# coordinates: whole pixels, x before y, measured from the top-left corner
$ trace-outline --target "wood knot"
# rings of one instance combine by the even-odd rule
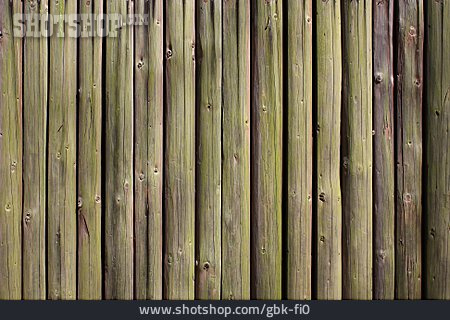
[[[210,268],[210,263],[209,262],[205,262],[203,265],[203,269],[204,271],[208,271]]]

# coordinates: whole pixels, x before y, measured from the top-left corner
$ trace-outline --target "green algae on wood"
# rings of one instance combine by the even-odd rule
[[[265,1],[252,1],[252,78],[252,155],[253,161],[251,169],[252,173],[252,254],[252,299],[281,299],[282,291],[282,159],[283,145],[282,141],[283,91],[283,52],[282,29],[283,25],[282,0],[267,0]]]
[[[47,198],[46,189],[47,183],[46,179],[47,165],[47,123],[48,89],[48,39],[44,37],[38,38],[24,37],[24,111],[23,115],[24,123],[23,182],[23,261],[22,269],[23,277],[23,299],[32,300],[46,300],[46,214]],[[48,12],[48,0],[41,1],[39,5],[35,5],[35,1],[26,0],[24,4],[24,14],[43,14]]]
[[[165,181],[164,195],[165,209],[165,239],[164,266],[164,298],[172,300],[189,300],[194,299],[195,235],[195,10],[194,1],[165,1],[166,26],[165,37],[165,100],[165,165],[164,169]]]
[[[367,300],[372,298],[372,198],[373,194],[372,177],[372,73],[372,0],[355,1],[351,0],[343,0],[342,5],[343,26],[342,31],[343,38],[343,93],[341,143],[341,163],[343,223],[343,299]]]
[[[47,243],[47,262],[48,266],[47,293],[48,298],[52,300],[72,300],[77,298],[76,291],[76,222],[76,159],[77,145],[76,141],[77,115],[77,39],[69,34],[64,21],[60,20],[54,26],[54,32],[50,39],[49,88],[48,132],[48,203],[47,228],[48,232]],[[54,15],[77,14],[77,2],[68,0],[50,0],[50,14]]]
[[[250,0],[233,0],[223,2],[223,84],[222,147],[223,151],[222,184],[222,299],[250,300]]]
[[[106,38],[105,109],[105,161],[104,220],[105,234],[104,289],[105,299],[131,300],[134,296],[134,270],[133,263],[134,259],[133,240],[133,112],[133,100],[134,42],[133,25],[124,25],[116,31],[118,36]],[[125,16],[134,12],[134,1],[123,1],[107,0],[106,13]]]
[[[146,1],[142,0],[135,1],[135,14],[148,14],[148,26],[135,26],[135,60],[134,64],[135,76],[134,100],[135,108],[134,122],[135,126],[134,143],[134,170],[135,192],[134,196],[135,260],[135,299],[162,300],[162,223],[163,215],[162,211],[163,179],[163,60],[163,30],[164,26],[163,13],[163,0]]]
[[[196,193],[196,299],[218,300],[221,296],[221,224],[222,134],[222,7],[221,1],[212,1],[196,0],[196,65],[197,69],[196,106],[197,116],[196,167],[197,178]]]
[[[102,284],[101,237],[102,233],[101,226],[101,190],[102,114],[102,39],[96,35],[92,37],[92,32],[96,32],[96,28],[85,27],[82,32],[79,42],[79,57],[78,72],[79,76],[78,137],[78,264],[77,280],[78,299],[87,300],[98,300],[102,298]],[[85,2],[81,1],[79,10],[80,14],[93,14],[97,16],[103,13],[103,1]]]
[[[317,153],[316,165],[317,175],[317,217],[317,231],[315,240],[317,260],[316,280],[317,298],[325,300],[337,300],[342,298],[342,230],[342,212],[340,178],[340,165],[341,99],[342,79],[341,13],[339,1],[317,1],[316,10],[317,30],[316,34],[317,102],[317,122],[315,126],[317,141],[316,149]]]
[[[287,266],[286,270],[287,298],[298,300],[311,299],[312,220],[312,81],[312,0],[286,2],[287,18],[287,41],[286,45],[287,53],[287,95],[287,168],[285,172],[287,176],[287,225],[286,229],[287,235],[286,262]]]
[[[20,38],[14,38],[13,19],[14,14],[23,12],[20,3],[9,1],[0,1],[0,127],[0,253],[0,300],[19,300],[22,296],[22,275],[21,271],[22,257],[22,230],[21,226],[22,214],[22,47]]]

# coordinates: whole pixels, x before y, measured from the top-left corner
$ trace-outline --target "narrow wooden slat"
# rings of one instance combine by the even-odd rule
[[[135,14],[140,15],[148,15],[148,26],[135,26],[135,33],[135,111],[134,122],[135,126],[134,157],[135,195],[134,199],[135,217],[135,299],[162,299],[162,226],[163,158],[163,49],[163,0],[146,1],[140,0],[135,2]]]
[[[342,249],[342,211],[340,181],[340,150],[342,69],[341,18],[340,5],[338,1],[317,1],[316,14],[317,37],[316,41],[317,91],[317,125],[316,129],[317,141],[317,194],[318,198],[314,200],[317,204],[317,232],[314,241],[316,246],[317,262],[316,278],[317,298],[327,300],[336,300],[342,298],[342,259],[341,255]]]
[[[164,298],[177,300],[182,299],[194,299],[195,233],[195,10],[194,1],[165,1],[166,25],[165,45],[166,65],[166,74],[165,78],[166,88],[165,139],[165,200],[165,241],[164,264]]]
[[[69,28],[64,27],[65,21],[61,18],[54,26],[54,32],[50,40],[49,108],[48,161],[48,253],[48,299],[76,300],[76,152],[77,148],[76,137],[77,118],[76,114],[77,78],[77,39],[69,35]],[[68,0],[50,0],[50,14],[54,15],[77,14],[77,2]],[[72,21],[72,31],[74,25]]]
[[[102,38],[98,36],[95,21],[93,21],[93,27],[83,26],[81,37],[79,41],[79,62],[78,66],[79,78],[78,146],[78,287],[78,299],[89,300],[102,299],[102,273],[101,250],[101,164],[102,112]],[[81,1],[79,11],[83,16],[92,14],[96,17],[103,13],[103,1]]]
[[[283,72],[282,11],[282,0],[267,0],[265,1],[252,1],[252,71],[253,75],[252,94],[252,131],[253,135],[252,148],[252,262],[252,299],[280,299],[282,291],[282,266],[281,262],[282,252],[282,159]]]
[[[394,63],[393,40],[394,8],[394,0],[373,2],[373,66],[374,70],[373,83],[373,121],[375,133],[374,138],[374,172],[373,176],[374,182],[373,197],[374,233],[374,299],[394,299],[395,253],[395,241],[394,237],[395,227],[395,203],[394,194],[395,190],[394,125],[394,80],[393,67]]]
[[[287,141],[287,166],[286,174],[288,192],[287,217],[287,272],[286,276],[287,282],[287,298],[299,300],[311,299],[312,205],[312,0],[290,1],[286,3],[287,17],[287,85],[287,106],[288,110],[287,127],[288,134]]]
[[[198,123],[197,128],[198,136],[196,148],[197,152],[196,221],[196,262],[196,299],[220,300],[221,294],[221,191],[222,168],[221,164],[222,154],[222,37],[222,4],[220,0],[210,1],[196,0],[196,37],[197,87],[197,101],[196,106]]]
[[[397,128],[396,132],[397,164],[396,216],[397,221],[396,240],[396,298],[403,299],[421,299],[422,259],[421,255],[422,205],[422,91],[423,69],[423,49],[424,33],[423,0],[410,1],[400,0],[398,4],[399,21],[397,63],[397,95],[396,114]]]
[[[48,39],[44,37],[37,38],[28,37],[24,39],[24,132],[23,181],[23,299],[46,299],[46,207],[47,197],[46,192],[47,152],[47,117],[48,95]],[[48,0],[43,0],[37,5],[35,1],[26,0],[24,4],[24,14],[45,14],[48,7]]]
[[[223,110],[222,121],[223,125],[222,138],[223,159],[222,206],[222,299],[250,300],[250,0],[233,0],[223,2]]]
[[[433,299],[450,299],[450,227],[450,136],[449,132],[450,124],[450,62],[448,58],[450,54],[450,1],[426,1],[427,12],[426,73],[426,141],[426,215],[427,219],[426,234],[426,298]]]
[[[372,293],[372,152],[372,8],[372,0],[355,1],[345,0],[342,3],[343,25],[343,95],[341,147],[342,153],[342,177],[343,233],[343,299],[372,299]]]
[[[0,220],[0,300],[12,300],[21,299],[22,295],[21,251],[22,235],[21,225],[22,209],[22,85],[21,69],[22,61],[21,38],[14,38],[13,20],[15,14],[22,13],[21,3],[15,3],[10,1],[0,0],[0,88],[1,92],[0,105]]]
[[[133,152],[133,63],[134,53],[133,49],[134,43],[133,25],[122,25],[107,38],[106,45],[105,101],[106,105],[105,116],[105,156],[104,187],[105,241],[104,281],[106,299],[118,299],[125,300],[132,299],[134,295],[133,288],[133,256]],[[122,0],[107,0],[106,13],[113,17],[119,15],[123,19],[134,12],[134,2]]]

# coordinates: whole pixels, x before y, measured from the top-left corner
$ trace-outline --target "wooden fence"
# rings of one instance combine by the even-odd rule
[[[450,1],[395,0],[101,0],[0,0],[0,299],[450,299]],[[62,20],[55,22],[51,37],[13,37],[17,13],[64,14],[148,14],[148,25],[121,26],[116,37],[70,37]]]

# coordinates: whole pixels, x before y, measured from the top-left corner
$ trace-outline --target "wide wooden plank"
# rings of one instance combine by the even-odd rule
[[[316,248],[316,261],[317,265],[316,276],[317,299],[336,300],[342,298],[342,210],[340,180],[340,157],[341,105],[342,73],[341,15],[340,5],[338,1],[318,1],[316,9],[317,26],[316,51],[317,56],[315,61],[317,70],[316,84],[317,92],[317,108],[316,141],[317,199],[313,199],[317,204],[317,232],[314,241]]]
[[[250,300],[250,0],[233,0],[223,2],[223,84],[222,147],[223,151],[222,172],[223,176],[222,185],[222,299]]]
[[[205,299],[212,300],[220,299],[221,292],[221,192],[222,168],[221,164],[222,154],[222,47],[222,3],[218,0],[205,1],[196,0],[196,53],[197,73],[196,100],[197,120],[196,163],[197,180],[196,192],[196,299]]]
[[[24,111],[23,115],[24,125],[23,183],[23,298],[35,300],[40,299],[46,299],[46,215],[47,197],[46,190],[47,182],[46,178],[47,166],[47,125],[48,91],[48,39],[44,37],[37,38],[24,37]],[[49,2],[44,0],[37,6],[35,1],[26,0],[24,4],[24,14],[44,14]]]
[[[132,299],[134,295],[133,288],[134,275],[133,262],[134,258],[133,243],[133,115],[133,105],[134,37],[132,25],[123,25],[106,39],[105,108],[105,169],[104,173],[105,195],[104,199],[105,229],[104,293],[106,299],[118,299],[125,300]],[[122,0],[108,0],[106,4],[106,13],[112,15],[118,15],[125,19],[127,14],[134,13],[134,2]]]
[[[397,100],[396,109],[397,135],[396,144],[397,150],[396,229],[396,298],[403,299],[421,299],[422,261],[421,246],[422,214],[422,97],[423,63],[424,22],[423,9],[423,0],[402,0],[398,2],[398,29],[397,76]]]
[[[426,215],[426,268],[426,298],[433,299],[450,299],[450,278],[448,273],[450,269],[450,155],[450,136],[449,132],[450,124],[450,62],[448,58],[450,54],[450,3],[446,1],[426,1],[427,8],[426,53],[426,120]]]
[[[14,38],[13,22],[14,15],[22,12],[22,3],[0,0],[0,86],[1,90],[0,109],[0,206],[0,300],[11,300],[22,299],[22,275],[21,271],[22,257],[21,251],[22,237],[21,221],[22,217],[22,83],[22,38]]]
[[[165,209],[165,241],[164,264],[164,299],[194,299],[195,235],[195,5],[194,1],[165,1],[166,26],[165,43],[166,69],[165,82],[166,86],[165,137],[165,189],[164,193]]]
[[[50,39],[49,105],[48,124],[48,215],[47,224],[48,236],[47,241],[48,249],[47,253],[48,275],[47,283],[48,287],[48,298],[54,300],[58,299],[69,300],[76,299],[76,209],[76,153],[77,149],[76,138],[77,117],[76,113],[77,103],[77,39],[70,35],[69,29],[74,30],[74,21],[67,21],[67,26],[71,23],[71,27],[65,27],[66,23],[62,18],[54,26],[54,32]],[[50,14],[54,15],[77,14],[77,2],[68,0],[50,0]]]
[[[286,270],[287,298],[299,300],[311,299],[312,219],[312,77],[312,0],[304,1],[289,1],[285,4],[287,12],[287,41],[286,45],[287,53],[287,105],[287,168],[284,172],[287,176],[287,227],[283,230],[287,231]]]
[[[163,0],[157,0],[147,1],[139,0],[135,2],[135,14],[140,15],[148,15],[148,26],[135,26],[135,82],[134,95],[135,110],[134,123],[135,127],[134,144],[135,148],[134,159],[135,193],[134,197],[135,221],[135,299],[162,299],[162,234],[163,204],[162,200],[163,190],[163,68],[164,57],[163,46],[164,41],[163,36],[164,21],[163,16]]]
[[[79,62],[78,66],[79,82],[78,137],[78,232],[78,299],[89,300],[102,299],[102,278],[101,245],[102,232],[101,227],[101,201],[102,117],[102,38],[97,35],[96,21],[92,19],[93,27],[83,25],[81,31],[81,38],[79,42]],[[103,13],[103,1],[80,2],[79,12],[83,15],[83,20],[90,14],[97,16]]]
[[[282,157],[283,145],[282,141],[283,93],[283,44],[282,33],[283,21],[282,6],[283,0],[268,0],[264,1],[252,1],[252,71],[253,75],[252,92],[252,168],[252,265],[252,299],[280,299],[282,292],[282,233]]]
[[[343,299],[372,299],[372,199],[373,195],[372,180],[372,142],[373,138],[372,133],[372,0],[363,0],[359,1],[346,0],[342,2],[343,28],[343,92],[341,146],[342,153],[341,163],[343,222]]]
[[[374,299],[394,299],[395,280],[395,202],[394,196],[395,188],[394,119],[394,51],[393,46],[394,0],[373,2],[373,66],[374,70],[373,83],[373,123],[375,132],[374,137],[374,170],[373,176],[374,182],[373,197],[374,205],[373,210],[374,220],[374,266],[374,276],[373,281]]]

